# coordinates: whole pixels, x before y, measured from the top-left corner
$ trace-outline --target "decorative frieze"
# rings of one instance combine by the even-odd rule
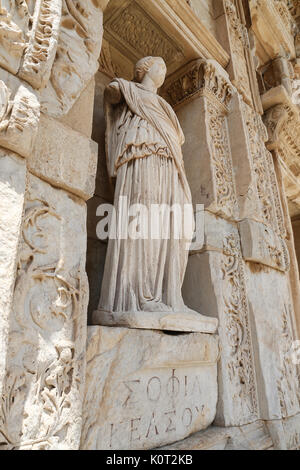
[[[106,23],[106,29],[109,34],[118,41],[122,41],[134,56],[138,59],[143,56],[158,56],[163,58],[167,65],[181,58],[182,52],[179,46],[171,40],[161,27],[152,20],[139,5],[138,2],[133,1],[125,8],[120,8],[117,14],[112,16],[110,20]]]
[[[283,22],[287,32],[293,35],[293,31],[294,23],[293,18],[291,14],[289,7],[288,9],[288,4],[287,0],[274,0],[274,5],[282,21]]]
[[[62,11],[57,13],[54,19],[53,28],[60,19],[59,35],[55,59],[52,66],[50,79],[41,94],[41,108],[44,113],[54,117],[66,115],[99,68],[98,60],[100,55],[103,31],[103,10],[107,4],[107,0],[98,1],[90,0],[62,0]],[[51,39],[50,44],[53,51],[55,41]],[[52,52],[48,58],[52,57]]]

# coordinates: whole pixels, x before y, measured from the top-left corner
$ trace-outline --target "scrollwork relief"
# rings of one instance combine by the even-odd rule
[[[252,105],[252,96],[249,78],[249,74],[245,54],[245,50],[249,50],[250,48],[247,29],[241,22],[238,16],[234,3],[230,0],[225,0],[224,2],[225,10],[228,21],[228,25],[231,48],[232,48],[232,57],[234,74],[233,83],[241,93],[246,102],[250,105]]]
[[[106,24],[107,31],[114,37],[122,40],[138,58],[142,56],[155,56],[162,57],[168,65],[176,61],[182,57],[182,52],[178,47],[152,19],[139,7],[138,2],[133,2],[124,9],[120,9],[120,13]]]
[[[225,283],[224,290],[226,337],[230,351],[230,355],[227,362],[228,373],[233,389],[233,401],[239,420],[242,416],[248,418],[258,416],[258,403],[252,346],[249,321],[249,310],[247,298],[239,238],[235,235],[228,235],[224,241],[224,251],[222,271]]]
[[[283,237],[286,235],[285,229],[284,218],[274,166],[273,160],[271,155],[266,148],[265,143],[267,139],[266,129],[259,115],[245,103],[243,105],[243,112],[247,130],[250,151],[252,159],[253,171],[255,178],[255,183],[257,195],[259,203],[259,208],[258,213],[260,213],[263,222],[270,226]]]
[[[236,192],[233,174],[233,168],[230,149],[226,116],[218,110],[218,108],[208,101],[207,106],[207,111],[208,127],[210,130],[210,141],[212,160],[212,167],[214,175],[214,181],[216,194],[217,204],[221,211],[231,218],[238,218],[238,210]]]
[[[291,351],[293,340],[294,340],[291,325],[291,319],[293,315],[293,309],[291,304],[287,303],[284,306],[281,317],[281,326],[279,340],[279,352],[280,356],[279,367],[279,376],[277,382],[277,387],[279,396],[281,412],[284,418],[298,412],[300,403],[299,398],[299,378],[297,374],[297,370],[296,365],[292,363]]]
[[[59,247],[54,248],[49,230],[60,232],[64,219],[45,199],[29,195],[26,202],[15,290],[11,332],[9,336],[9,344],[6,379],[1,400],[3,411],[0,418],[0,449],[51,449],[76,448],[78,444],[80,424],[74,417],[78,416],[77,407],[81,405],[79,399],[82,376],[82,362],[79,358],[76,343],[81,336],[78,324],[84,286],[81,290],[81,267],[76,266],[68,272],[64,266],[64,260]]]

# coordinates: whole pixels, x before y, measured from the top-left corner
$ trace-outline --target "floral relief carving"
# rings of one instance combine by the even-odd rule
[[[137,59],[141,56],[155,56],[162,57],[165,61],[167,65],[181,58],[182,54],[180,50],[170,39],[164,32],[139,6],[137,2],[133,2],[128,6],[121,10],[119,15],[108,22],[107,27],[109,32],[123,41],[130,47],[134,54],[137,54]]]
[[[245,101],[250,105],[252,105],[252,96],[249,78],[249,74],[245,54],[245,50],[250,49],[247,29],[241,22],[238,16],[234,3],[230,0],[225,0],[224,2],[225,10],[228,21],[228,25],[230,42],[234,74],[233,83],[241,93]]]
[[[252,346],[249,321],[249,310],[246,292],[243,264],[239,239],[237,235],[232,234],[227,236],[224,241],[224,250],[222,271],[225,284],[224,286],[225,322],[226,327],[225,334],[230,353],[227,363],[228,374],[232,385],[233,394],[234,412],[238,418],[251,419],[258,416],[258,403]]]
[[[290,303],[284,305],[284,306],[281,318],[281,327],[279,339],[279,351],[280,355],[279,368],[279,377],[277,381],[277,386],[279,397],[282,417],[288,417],[293,413],[297,413],[300,404],[299,397],[299,379],[296,366],[292,361],[291,352],[292,344],[294,339],[293,336],[291,324],[291,319],[293,315],[293,309]]]
[[[285,182],[288,187],[293,188],[288,197],[297,204],[298,184],[297,180],[300,169],[299,161],[300,155],[300,148],[298,143],[299,137],[299,125],[300,123],[299,112],[296,106],[287,103],[276,105],[266,112],[264,121],[268,130],[269,140],[267,145],[270,150],[274,150],[284,171],[283,172]]]
[[[233,168],[230,149],[226,116],[218,110],[218,108],[213,104],[209,102],[207,104],[207,113],[208,127],[210,130],[210,143],[212,158],[212,167],[214,175],[214,181],[218,208],[230,218],[238,218],[238,210],[236,192],[233,174]]]
[[[76,342],[81,335],[78,325],[81,303],[85,290],[80,277],[80,266],[76,266],[69,272],[65,273],[64,262],[58,250],[53,249],[52,237],[48,235],[49,227],[56,227],[58,234],[63,220],[53,207],[43,199],[29,195],[26,202],[15,290],[12,324],[9,340],[9,354],[7,364],[7,372],[1,404],[3,411],[0,418],[0,449],[50,449],[77,448],[79,441],[80,423],[76,417],[79,413],[76,409],[80,404],[80,392],[83,364],[76,351]],[[44,259],[49,257],[49,248],[51,244],[53,263],[45,264]]]
[[[262,221],[273,228],[275,232],[279,233],[282,237],[286,236],[283,212],[272,157],[266,148],[265,141],[267,140],[266,129],[259,116],[254,110],[244,103],[243,106],[243,112],[245,120],[249,142],[250,152],[252,159],[253,170],[255,178],[255,183],[259,206],[259,212],[262,218]]]

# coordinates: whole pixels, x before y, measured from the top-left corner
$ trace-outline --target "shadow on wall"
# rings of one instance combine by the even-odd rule
[[[89,283],[90,295],[88,313],[88,324],[91,324],[91,316],[93,311],[98,307],[106,254],[107,243],[100,241],[97,237],[96,232],[96,228],[100,218],[96,216],[97,207],[101,204],[106,203],[112,203],[113,199],[113,190],[109,180],[106,167],[105,144],[105,119],[103,109],[103,95],[105,87],[111,80],[99,71],[96,76],[93,125],[92,139],[98,143],[98,163],[96,181],[96,187],[94,197],[87,202],[87,254],[86,267]]]

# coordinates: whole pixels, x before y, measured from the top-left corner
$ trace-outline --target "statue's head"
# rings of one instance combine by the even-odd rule
[[[141,83],[146,75],[152,80],[156,87],[156,88],[160,88],[163,84],[165,80],[167,69],[166,65],[163,59],[159,57],[153,57],[149,56],[142,59],[138,61],[135,67],[135,81]]]

